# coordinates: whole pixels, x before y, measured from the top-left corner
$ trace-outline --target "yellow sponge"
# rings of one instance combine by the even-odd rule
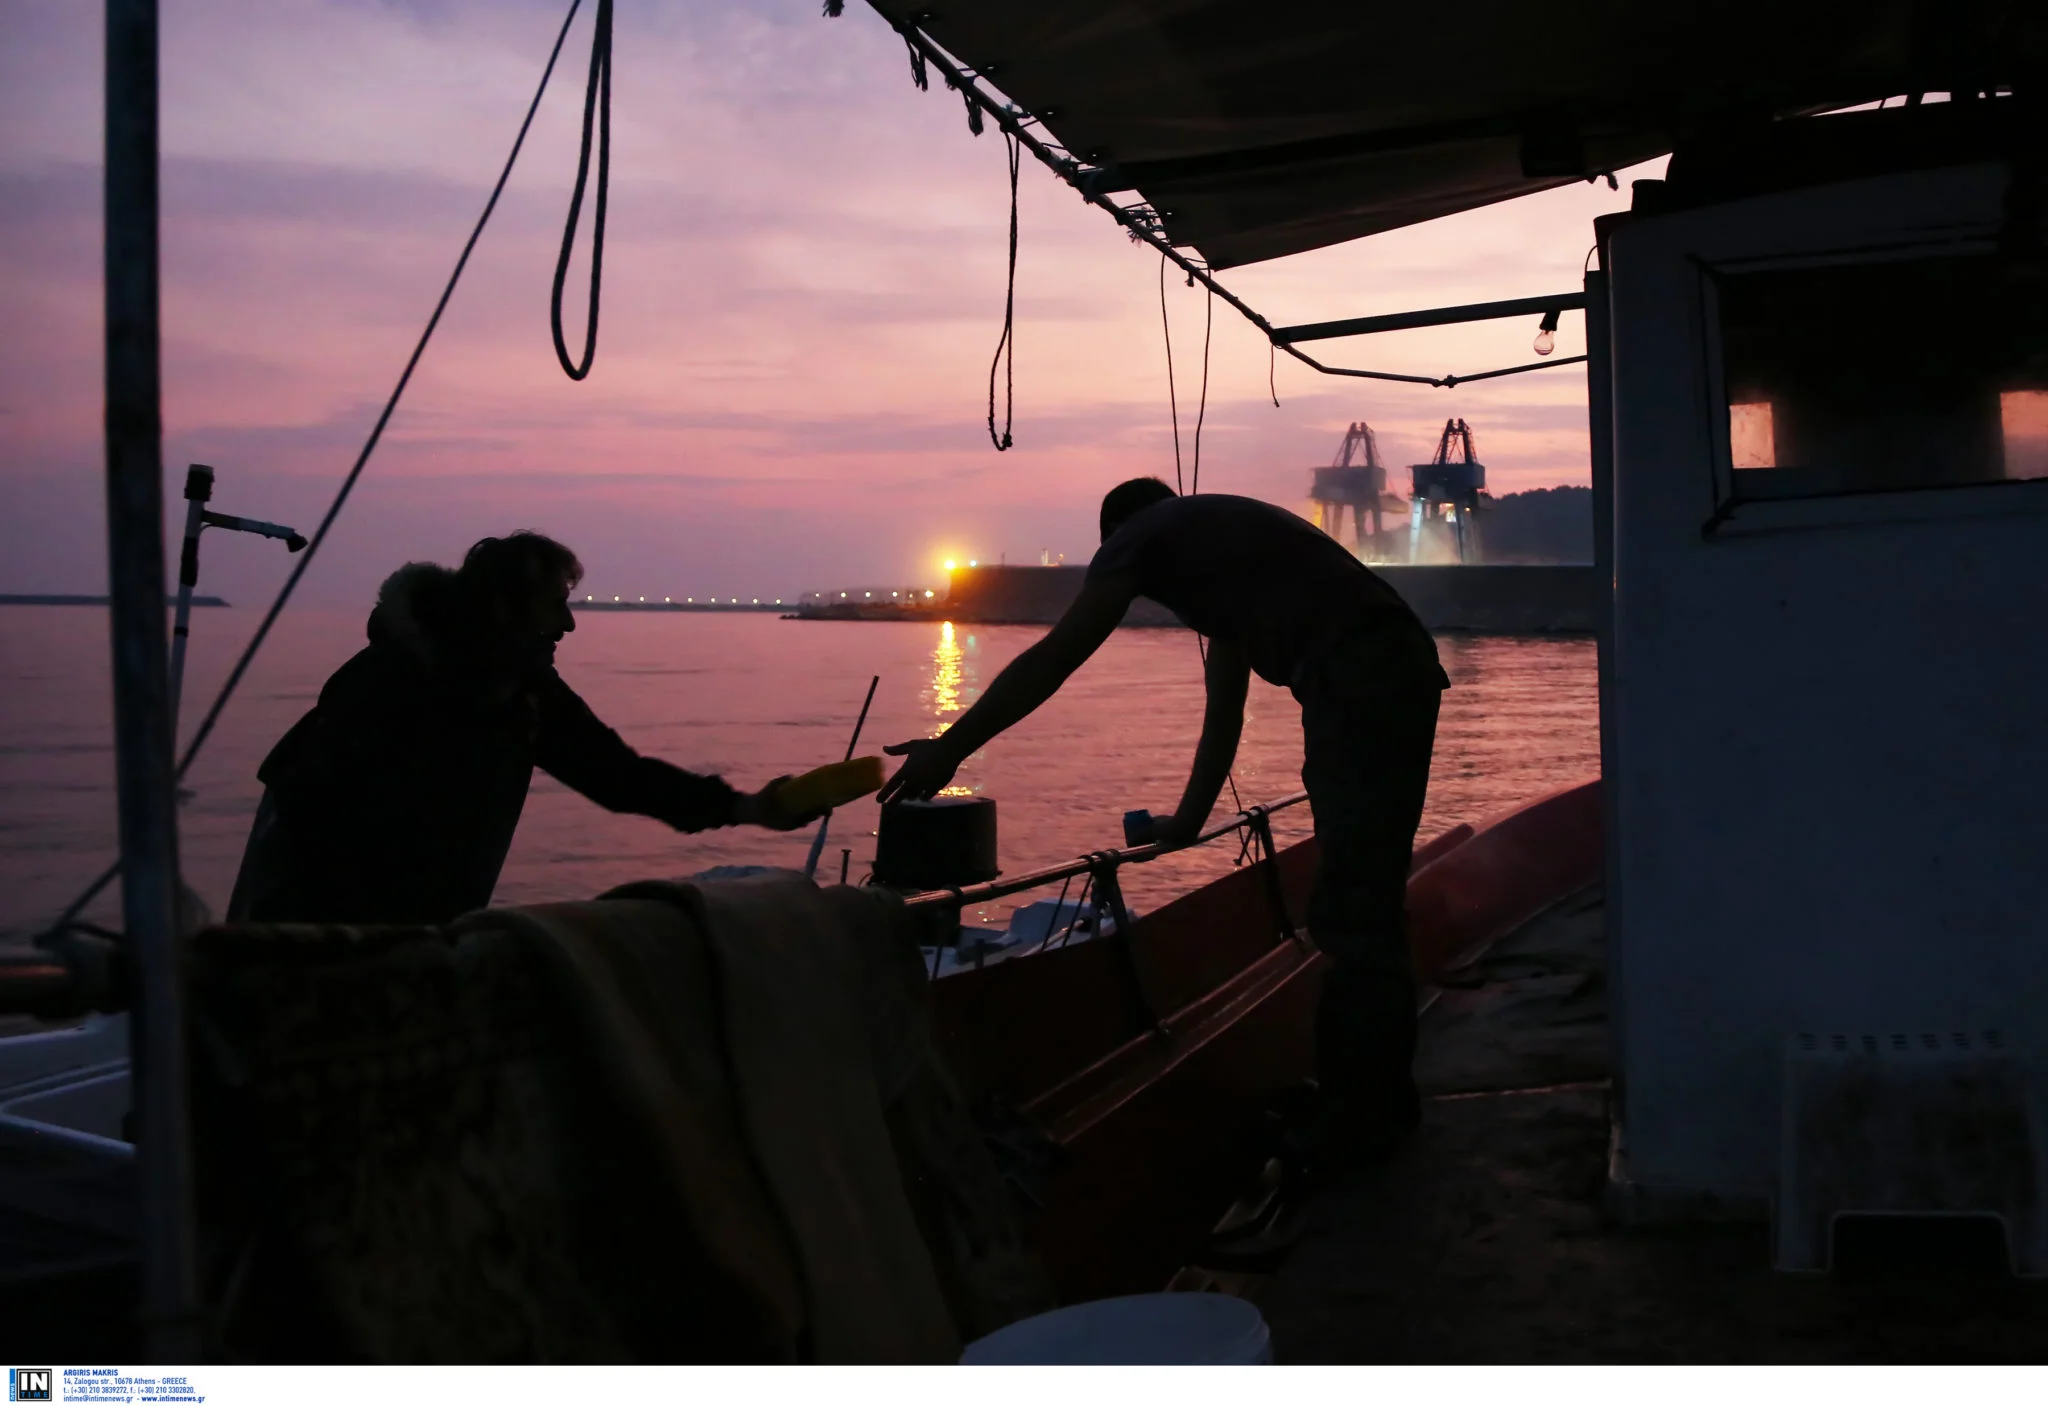
[[[777,804],[789,815],[805,815],[842,805],[879,790],[885,779],[884,760],[878,756],[868,756],[825,766],[793,777],[781,784],[776,793]]]

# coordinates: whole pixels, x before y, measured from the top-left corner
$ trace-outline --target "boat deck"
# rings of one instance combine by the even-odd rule
[[[1771,1270],[1768,1228],[1761,1222],[1624,1229],[1603,1212],[1608,1145],[1605,997],[1601,897],[1592,891],[1549,911],[1454,974],[1424,1018],[1419,1078],[1429,1099],[1421,1132],[1403,1156],[1361,1184],[1325,1193],[1293,1253],[1257,1294],[1282,1363],[1619,1362],[1714,1363],[2041,1362],[2048,1345],[2048,1284],[2016,1282],[1984,1254],[1998,1242],[1919,1237],[1904,1224],[1886,1241],[1840,1242],[1834,1276],[1784,1276]]]

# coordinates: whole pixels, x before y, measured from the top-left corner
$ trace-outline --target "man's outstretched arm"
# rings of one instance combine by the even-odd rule
[[[1239,647],[1223,640],[1209,641],[1205,670],[1206,702],[1202,732],[1183,797],[1173,817],[1158,828],[1157,839],[1166,845],[1191,843],[1206,822],[1229,775],[1240,740],[1250,673],[1247,658]]]
[[[786,814],[774,800],[774,781],[756,793],[738,792],[721,778],[694,774],[655,758],[642,756],[600,720],[558,675],[544,683],[539,694],[541,725],[535,762],[541,769],[610,811],[650,816],[687,834],[742,823],[784,830],[796,828],[814,818]]]
[[[1030,714],[1054,693],[1094,653],[1120,623],[1136,593],[1130,577],[1111,575],[1086,579],[1080,593],[1050,632],[1023,652],[991,682],[980,700],[938,738],[916,740],[883,749],[906,760],[880,792],[879,801],[928,798],[947,785],[960,764],[986,743]]]

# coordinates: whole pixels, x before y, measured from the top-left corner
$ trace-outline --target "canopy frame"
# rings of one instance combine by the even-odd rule
[[[961,92],[970,110],[992,121],[1088,202],[1116,219],[1133,241],[1153,247],[1193,284],[1198,283],[1258,329],[1273,347],[1321,374],[1441,388],[1585,362],[1584,355],[1534,362],[1469,374],[1417,375],[1328,365],[1296,347],[1293,336],[1305,329],[1279,329],[1220,282],[1206,264],[1181,252],[1167,236],[1157,211],[1144,201],[1126,207],[1111,200],[1109,187],[1122,183],[1104,179],[1105,168],[1085,164],[1049,137],[1038,117],[994,96],[982,83],[983,74],[958,61],[914,22],[900,21],[876,8],[923,64],[938,70],[947,87]],[[1462,308],[1393,315],[1398,318],[1431,318],[1437,311],[1466,313],[1478,304]],[[1567,306],[1562,300],[1583,295],[1566,294],[1540,300],[1544,309]],[[1479,320],[1462,316],[1445,316],[1439,322]],[[1428,321],[1406,321],[1403,326],[1439,325]],[[1511,311],[1486,315],[1511,316]]]

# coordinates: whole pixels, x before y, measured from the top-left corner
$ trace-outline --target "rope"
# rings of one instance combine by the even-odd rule
[[[1062,948],[1068,944],[1083,912],[1088,909],[1094,894],[1095,875],[1092,871],[1084,876],[1082,887],[1076,896],[1074,910],[1069,916],[1065,927],[1061,933],[1058,946]],[[1049,937],[1045,947],[1052,948]],[[1093,925],[1099,931],[1099,922]]]
[[[598,0],[581,133],[579,162],[552,287],[551,326],[554,347],[561,366],[570,379],[579,381],[588,376],[593,363],[598,329],[609,170],[613,11],[613,0]],[[593,220],[589,299],[585,341],[581,363],[572,362],[563,334],[563,306],[564,290],[591,163],[594,118],[598,137],[598,171]]]
[[[351,495],[399,403],[449,303],[470,258],[503,193],[552,74],[581,1],[572,1],[505,164],[428,320],[369,435],[321,521],[199,725],[177,766],[176,780],[185,777]],[[45,936],[74,926],[78,915],[121,871],[118,859],[67,908]],[[600,0],[607,10],[610,0]]]
[[[1176,490],[1186,495],[1199,493],[1200,445],[1203,422],[1205,418],[1213,321],[1214,291],[1210,290],[1205,306],[1205,325],[1200,399],[1193,441],[1193,481],[1191,486],[1183,482],[1170,327],[1167,314],[1166,277],[1167,258],[1162,254],[1159,279],[1162,325],[1166,354],[1170,410],[1175,456]],[[1235,786],[1234,769],[1225,776],[1235,806],[1242,810],[1241,799]],[[1196,634],[1198,654],[1206,671],[1208,657],[1206,639]]]
[[[1280,403],[1277,398],[1276,375],[1277,347],[1269,341],[1269,393],[1274,407],[1279,408]]]
[[[1165,351],[1176,478],[1176,492],[1184,494],[1187,490],[1182,474],[1181,452],[1170,327],[1167,308],[1166,283],[1167,258],[1162,254],[1159,272],[1159,286],[1162,329]]]
[[[1062,888],[1054,906],[1053,912],[1048,921],[1046,933],[1034,950],[1042,951],[1050,946],[1052,933],[1052,924],[1064,908],[1073,877],[1070,873],[1062,883]]]
[[[1201,386],[1197,422],[1194,431],[1191,482],[1190,492],[1199,494],[1202,432],[1206,413],[1206,402],[1209,380],[1211,335],[1213,324],[1214,295],[1211,291],[1205,300],[1205,320]]]
[[[1022,145],[1013,136],[1005,132],[1010,192],[1007,277],[1003,328],[989,372],[987,426],[992,443],[998,452],[1007,451],[1013,444],[1011,431],[1014,405],[1014,300],[1018,246],[1018,187]],[[995,424],[996,378],[999,365],[1004,371],[1004,424],[999,436]]]
[[[1206,411],[1206,402],[1209,378],[1211,337],[1213,324],[1214,292],[1211,288],[1205,300],[1205,321],[1201,388],[1198,406],[1198,417],[1193,439],[1193,455],[1190,494],[1198,494],[1201,456],[1201,440]],[[1233,806],[1242,811],[1242,801],[1235,784],[1234,768],[1225,776],[1232,798]],[[1206,641],[1197,635],[1198,648],[1205,670],[1207,665]]]

